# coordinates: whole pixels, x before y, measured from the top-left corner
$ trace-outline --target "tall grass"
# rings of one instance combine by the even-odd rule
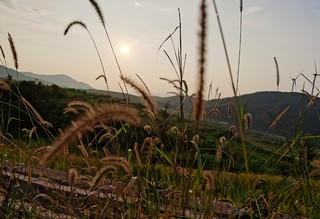
[[[105,81],[107,90],[108,92],[110,91],[105,69],[100,53],[95,41],[93,37],[86,24],[81,21],[77,20],[77,21],[70,22],[66,28],[64,32],[64,35],[66,35],[73,26],[78,25],[79,25],[85,29],[89,35],[93,43],[99,59],[103,73],[104,74],[99,76],[95,79],[100,79],[98,78],[103,77]]]

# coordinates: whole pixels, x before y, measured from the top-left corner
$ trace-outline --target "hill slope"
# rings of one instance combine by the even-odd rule
[[[243,104],[244,113],[250,113],[253,119],[250,129],[262,132],[266,132],[274,120],[288,105],[290,108],[283,118],[279,122],[276,127],[269,131],[271,133],[291,137],[293,136],[301,129],[304,134],[320,135],[320,99],[316,98],[316,106],[306,108],[309,102],[309,98],[304,93],[288,92],[257,92],[240,96],[239,101]],[[234,109],[234,97],[230,97],[219,100],[211,100],[206,103],[206,113],[208,113],[216,104],[220,114],[216,116],[208,115],[206,119],[227,123],[230,125],[237,124],[236,114],[233,109],[232,118],[228,118],[228,109],[229,101]],[[179,104],[179,100],[178,96],[162,97],[157,96],[153,98],[157,101],[159,110],[169,103],[169,110],[172,111],[178,108]],[[184,103],[184,108],[186,115],[190,115],[192,108],[192,100],[186,99]],[[132,103],[140,102],[142,99],[134,95],[129,95]],[[110,96],[119,98],[123,98],[123,94],[116,92],[109,92]],[[91,93],[102,94],[107,94],[107,91],[87,90]],[[302,121],[298,121],[300,117]],[[300,115],[304,115],[301,118]]]
[[[271,132],[276,134],[292,136],[299,131],[299,127],[304,134],[320,135],[320,119],[319,114],[320,106],[319,108],[320,101],[318,97],[316,100],[316,106],[306,108],[309,102],[309,98],[305,94],[292,92],[291,93],[285,92],[256,92],[258,93],[249,94],[238,97],[243,105],[244,113],[250,113],[253,119],[251,129],[266,132],[276,117],[287,107],[290,107],[288,111]],[[220,115],[213,119],[231,123],[236,120],[234,119],[235,114],[233,111],[233,117],[229,119],[227,110],[229,102],[234,106],[234,102],[233,98],[226,98],[219,101],[218,108],[220,111]],[[213,100],[208,102],[207,107],[207,112],[213,107],[216,102],[217,101]]]
[[[290,106],[290,108],[274,129],[269,131],[272,133],[291,137],[297,133],[299,128],[299,126],[304,134],[320,135],[320,99],[316,98],[316,106],[306,108],[309,102],[309,98],[303,93],[289,92],[258,92],[256,93],[248,94],[240,96],[239,100],[242,104],[244,113],[251,113],[253,120],[251,125],[251,129],[263,132],[266,132],[274,120],[286,107]],[[228,107],[229,101],[234,109],[234,97],[224,98],[220,100],[211,100],[207,102],[206,107],[207,114],[216,104],[220,114],[216,116],[208,115],[206,119],[229,123],[230,124],[237,124],[236,114],[233,109],[232,118],[228,118]],[[163,107],[165,103],[169,103],[171,110],[179,106],[179,97],[156,97],[159,107]],[[192,105],[191,100],[186,100],[184,103],[184,107],[187,113],[191,113]],[[298,121],[300,117],[302,121]],[[300,115],[304,115],[301,118]]]
[[[26,80],[24,81],[38,81],[44,84],[45,85],[53,85],[53,84],[57,85],[61,87],[69,88],[82,89],[93,89],[91,86],[82,82],[79,82],[66,75],[61,74],[53,75],[42,75],[29,72],[18,72],[18,75],[15,70],[8,68],[6,69],[4,66],[0,65],[0,78],[5,78],[9,75],[8,74],[12,76],[12,79],[17,80],[17,76],[20,81]]]

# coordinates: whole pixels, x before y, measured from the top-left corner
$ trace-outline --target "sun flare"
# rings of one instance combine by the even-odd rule
[[[122,46],[121,44],[120,51],[122,54],[128,54],[129,53],[129,49],[128,45],[124,44]]]

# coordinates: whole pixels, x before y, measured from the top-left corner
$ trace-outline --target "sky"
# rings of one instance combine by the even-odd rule
[[[68,24],[75,20],[80,20],[86,24],[97,44],[105,68],[110,90],[120,91],[118,83],[122,83],[120,79],[118,69],[99,18],[88,0],[0,0],[0,44],[4,50],[9,67],[14,68],[10,47],[7,38],[10,32],[17,48],[19,63],[19,71],[27,71],[39,74],[65,74],[77,80],[88,84],[97,89],[106,89],[106,83],[101,79],[95,80],[103,72],[93,44],[87,32],[79,26],[73,26],[65,37],[63,33]],[[107,28],[123,74],[139,82],[136,73],[144,80],[153,95],[168,95],[167,92],[176,91],[173,87],[159,78],[177,79],[176,74],[163,50],[174,60],[174,54],[171,42],[167,41],[158,53],[158,49],[161,44],[178,25],[178,7],[181,12],[183,54],[187,55],[184,78],[188,84],[190,95],[196,91],[198,80],[199,10],[199,0],[97,0],[103,12]],[[314,62],[320,67],[320,0],[243,0],[243,22],[242,45],[239,85],[239,95],[261,91],[277,91],[274,57],[277,58],[280,75],[280,91],[291,91],[292,81],[291,77],[295,77],[302,71],[311,81],[315,72]],[[211,81],[213,90],[212,99],[216,89],[224,97],[232,96],[231,82],[212,1],[207,1],[208,21],[207,25],[205,89],[206,95]],[[229,54],[233,76],[236,81],[239,40],[239,27],[240,19],[239,0],[216,0]],[[305,82],[305,90],[311,92],[311,86],[301,75],[297,80],[295,91],[300,92]],[[173,38],[176,48],[179,42],[177,33]]]

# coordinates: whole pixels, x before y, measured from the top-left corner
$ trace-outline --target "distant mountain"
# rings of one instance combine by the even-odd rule
[[[271,133],[283,136],[292,137],[300,130],[304,134],[320,135],[320,100],[318,97],[315,101],[316,105],[306,108],[306,107],[310,101],[306,94],[293,92],[258,92],[239,96],[239,100],[242,106],[244,113],[250,113],[252,116],[252,120],[250,129],[264,133],[266,132],[271,124],[286,107],[291,106],[288,111],[274,128],[268,131]],[[206,113],[208,113],[215,105],[220,112],[220,114],[215,116],[211,115],[207,115],[207,120],[222,122],[231,125],[239,123],[238,122],[235,111],[234,100],[233,96],[219,100],[211,100],[206,103]],[[171,112],[179,107],[179,97],[176,96],[164,97],[155,96],[154,98],[158,104],[158,108],[161,109],[168,105]],[[185,115],[190,115],[192,108],[192,100],[186,99],[184,102],[184,109]],[[118,92],[109,92],[110,96],[123,99],[123,94]],[[142,101],[140,97],[133,95],[129,95],[132,103],[138,102]],[[100,94],[109,94],[105,91],[87,90],[93,93]],[[228,106],[230,102],[232,109],[232,115],[230,119],[228,116]]]
[[[91,86],[82,82],[79,82],[66,75],[61,74],[51,75],[42,75],[29,72],[18,72],[18,76],[16,71],[12,69],[8,68],[3,67],[5,66],[0,65],[0,78],[5,78],[9,75],[8,74],[12,76],[12,79],[16,80],[18,79],[22,81],[24,80],[29,81],[37,81],[42,83],[46,85],[50,85],[54,84],[59,86],[62,87],[68,88],[83,89],[85,90],[90,89],[94,89]]]
[[[297,132],[301,131],[302,134],[311,134],[320,136],[320,99],[316,97],[315,104],[317,105],[306,108],[306,107],[310,101],[308,97],[302,93],[290,92],[259,92],[240,96],[239,97],[239,102],[241,103],[244,113],[250,113],[252,116],[252,120],[250,129],[262,132],[266,132],[271,124],[286,107],[290,106],[290,109],[273,129],[268,131],[271,133],[284,136],[293,137]],[[207,114],[215,105],[220,112],[220,114],[215,116],[211,115],[206,119],[215,121],[224,122],[231,125],[238,123],[235,111],[234,110],[235,106],[233,97],[228,98],[224,98],[220,100],[211,100],[206,103],[206,110]],[[159,107],[163,107],[168,102],[171,110],[176,109],[179,105],[179,99],[176,95],[171,97],[156,97]],[[184,106],[186,114],[191,113],[192,105],[192,101],[185,99]],[[228,118],[228,106],[230,102],[232,109],[232,117]]]
[[[250,113],[252,117],[251,129],[266,132],[271,124],[286,107],[290,107],[288,111],[273,129],[268,131],[272,133],[284,136],[293,137],[300,131],[304,134],[320,135],[320,119],[319,115],[320,109],[320,100],[318,97],[315,102],[317,105],[306,108],[306,107],[310,101],[308,97],[303,93],[289,92],[259,92],[240,96],[239,99],[243,107],[244,113]],[[220,100],[216,107],[220,110],[220,115],[210,118],[226,122],[231,124],[237,121],[234,112],[232,117],[228,119],[228,104],[231,103],[233,110],[234,108],[234,98],[225,98]],[[212,100],[207,103],[207,112],[214,107],[218,100]]]

